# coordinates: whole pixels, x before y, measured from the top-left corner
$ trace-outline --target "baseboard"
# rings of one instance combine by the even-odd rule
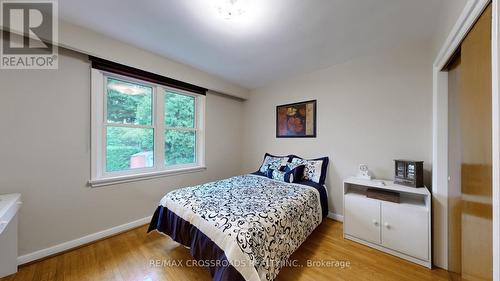
[[[45,258],[89,243],[105,238],[115,235],[140,226],[147,224],[151,221],[151,216],[117,226],[98,232],[84,236],[80,238],[62,243],[60,244],[18,257],[18,265],[24,264]]]
[[[327,216],[327,217],[340,222],[343,222],[344,217],[342,216],[344,215],[340,215],[332,212],[329,212]]]
[[[92,242],[115,235],[128,230],[141,226],[150,222],[152,217],[150,216],[144,218],[124,224],[107,229],[102,231],[87,235],[80,238],[65,242],[60,244],[18,257],[18,265],[20,265],[28,263],[48,257]],[[329,211],[328,217],[339,222],[343,222],[343,216]]]

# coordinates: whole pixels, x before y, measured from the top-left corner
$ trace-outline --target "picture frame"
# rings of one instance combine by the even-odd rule
[[[301,102],[280,105],[276,106],[276,138],[315,138],[317,129],[316,123],[317,111],[317,100],[310,100]]]

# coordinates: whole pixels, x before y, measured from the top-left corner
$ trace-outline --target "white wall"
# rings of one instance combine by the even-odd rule
[[[20,212],[20,256],[25,254],[106,229],[152,215],[157,204],[163,195],[174,188],[201,183],[240,174],[241,129],[243,105],[241,101],[221,95],[207,94],[206,104],[206,171],[145,181],[91,189],[86,186],[90,176],[90,66],[85,55],[66,50],[60,50],[59,70],[52,71],[48,70],[0,70],[0,194],[14,192],[22,193],[24,203]]]
[[[423,45],[400,48],[375,55],[360,58],[322,70],[288,80],[253,91],[245,102],[243,167],[246,172],[257,170],[266,151],[275,154],[295,154],[308,158],[328,156],[331,160],[326,181],[329,191],[329,209],[337,214],[342,214],[342,179],[356,174],[359,164],[366,163],[377,177],[389,179],[393,177],[394,158],[405,158],[423,160],[427,171],[431,171],[432,147],[432,68],[429,46]],[[317,98],[317,138],[305,139],[276,139],[275,134],[275,123],[276,105],[303,101]],[[426,174],[428,183],[431,175]]]
[[[441,0],[441,9],[439,15],[438,23],[435,28],[432,40],[432,47],[433,59],[437,56],[442,46],[447,38],[465,6],[469,0]]]
[[[187,65],[174,61],[170,59],[106,36],[99,33],[61,20],[59,23],[59,44],[64,47],[83,53],[92,55],[138,68],[172,78],[197,85],[212,90],[243,99],[247,98],[248,93],[248,89],[227,81],[215,75],[208,73]]]

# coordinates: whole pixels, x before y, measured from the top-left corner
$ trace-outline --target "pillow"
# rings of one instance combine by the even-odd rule
[[[267,177],[273,179],[280,181],[287,182],[293,182],[293,173],[282,171],[281,171],[277,169],[269,169],[267,172]]]
[[[305,168],[305,165],[300,164],[296,163],[287,163],[285,170],[286,169],[292,171],[294,178],[293,182],[298,182],[302,180],[303,180],[303,176]]]
[[[322,185],[324,184],[326,177],[327,168],[329,160],[328,157],[324,157],[315,159],[307,160],[309,159],[303,159],[297,156],[292,156],[291,163],[300,165],[304,165],[303,180],[307,180],[315,182]]]
[[[279,168],[275,169],[268,169],[267,173],[267,177],[277,180],[286,182],[291,183],[297,182],[301,180],[304,170],[305,165],[300,165],[289,163],[288,163],[284,166],[280,166]]]
[[[262,164],[259,170],[259,172],[260,172],[267,175],[268,168],[269,169],[276,169],[282,166],[285,166],[289,161],[289,156],[276,156],[266,153]]]

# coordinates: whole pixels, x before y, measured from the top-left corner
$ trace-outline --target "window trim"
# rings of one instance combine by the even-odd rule
[[[205,162],[205,96],[183,90],[162,85],[105,71],[91,68],[91,143],[90,147],[91,153],[91,179],[88,184],[93,187],[157,178],[160,177],[201,171],[206,169]],[[165,152],[164,135],[167,128],[164,122],[165,111],[164,107],[165,103],[163,94],[165,90],[194,97],[195,101],[195,127],[189,131],[195,131],[196,140],[195,155],[195,163],[170,166],[165,166]],[[106,128],[109,126],[133,128],[153,128],[154,132],[154,165],[150,168],[133,169],[124,171],[106,172]],[[107,100],[106,90],[108,78],[117,79],[122,81],[136,83],[145,86],[152,87],[152,116],[151,125],[142,125],[128,124],[128,125],[108,123],[105,118],[107,111]]]

